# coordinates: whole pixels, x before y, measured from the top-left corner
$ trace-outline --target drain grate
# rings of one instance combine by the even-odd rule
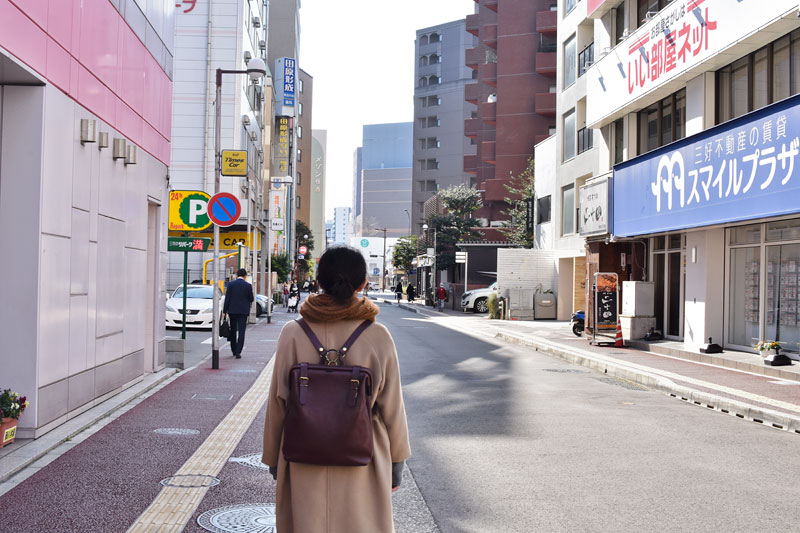
[[[260,503],[258,504],[241,504],[222,507],[203,512],[197,519],[198,525],[204,529],[213,533],[276,533],[276,527],[275,504]]]
[[[629,390],[642,391],[647,391],[650,390],[643,386],[633,382],[619,378],[611,377],[593,377],[597,380],[609,384],[621,387]]]
[[[588,373],[587,371],[576,369],[554,368],[550,368],[552,369],[543,369],[544,371],[558,373]]]
[[[181,428],[159,428],[154,430],[154,433],[165,435],[197,435],[201,432],[195,429]]]
[[[232,400],[234,395],[230,394],[223,394],[201,393],[195,393],[190,399],[205,400]]]
[[[191,488],[198,488],[213,487],[219,484],[220,480],[214,476],[206,475],[193,475],[179,475],[171,476],[160,481],[160,484],[166,487]]]
[[[261,462],[262,455],[257,453],[258,454],[251,454],[238,457],[230,457],[229,462],[237,463],[242,465],[261,470],[268,470],[268,466]]]

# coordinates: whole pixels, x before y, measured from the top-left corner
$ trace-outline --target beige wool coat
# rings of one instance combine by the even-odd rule
[[[379,407],[373,416],[374,455],[370,465],[354,467],[329,467],[286,462],[282,453],[283,426],[289,390],[288,376],[291,366],[297,363],[319,363],[319,358],[311,342],[298,324],[293,320],[284,326],[278,342],[265,422],[262,460],[264,464],[278,467],[277,482],[277,530],[281,533],[366,533],[393,532],[391,477],[392,463],[406,460],[411,454],[396,349],[388,330],[382,324],[374,323],[365,330],[348,351],[344,364],[363,366],[371,370],[373,381],[372,408],[376,402]],[[341,320],[330,322],[307,322],[325,348],[339,349],[362,320]]]

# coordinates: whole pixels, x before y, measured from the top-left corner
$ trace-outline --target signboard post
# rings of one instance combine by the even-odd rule
[[[597,330],[616,330],[618,315],[618,277],[616,273],[601,273],[599,272],[594,274],[594,305],[592,306],[594,315],[592,331],[592,344],[600,344],[596,339]]]
[[[464,292],[467,292],[468,268],[468,253],[465,251],[457,251],[455,254],[455,263],[460,264],[458,263],[462,263],[465,265],[464,270]]]
[[[181,338],[185,340],[186,336],[186,317],[187,313],[186,306],[188,278],[188,252],[203,252],[207,251],[211,240],[207,238],[189,238],[186,232],[184,237],[168,237],[168,251],[180,251],[184,252],[183,272],[183,288],[182,293],[183,297],[182,308],[182,317]]]

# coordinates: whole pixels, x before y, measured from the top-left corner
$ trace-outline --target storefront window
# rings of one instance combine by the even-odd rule
[[[767,242],[783,241],[790,240],[800,240],[800,220],[793,219],[795,220],[787,220],[769,223],[766,226],[766,238]]]
[[[761,242],[761,224],[756,224],[752,225],[735,227],[729,230],[729,242],[731,245],[752,244]]]
[[[741,346],[755,346],[759,340],[760,292],[760,247],[747,247],[745,248],[735,248],[730,250],[729,305],[729,312],[728,343]]]
[[[779,341],[783,349],[797,352],[800,345],[800,328],[798,324],[798,269],[800,265],[800,244],[791,244],[787,245],[767,246],[767,273],[766,288],[767,292],[765,334],[766,339]]]

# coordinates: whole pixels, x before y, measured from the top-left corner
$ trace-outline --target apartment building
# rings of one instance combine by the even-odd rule
[[[760,339],[778,340],[787,351],[798,353],[800,334],[797,281],[800,258],[800,208],[796,201],[800,187],[793,164],[800,151],[800,95],[800,73],[795,66],[800,60],[800,24],[797,1],[733,2],[722,0],[634,1],[564,0],[558,3],[559,33],[558,123],[556,135],[536,147],[537,201],[551,196],[548,217],[536,227],[542,245],[572,248],[576,234],[586,240],[586,305],[592,309],[591,284],[595,272],[616,272],[621,280],[646,280],[653,283],[653,309],[642,314],[668,339],[682,340],[687,350],[696,350],[711,338],[728,349],[749,351]],[[549,169],[555,169],[556,178],[546,185],[538,179]]]
[[[310,189],[310,217],[309,226],[318,246],[315,255],[319,256],[324,247],[326,241],[325,198],[327,159],[327,130],[319,129],[313,129],[312,134]]]
[[[173,0],[114,2],[28,2],[17,0],[0,2],[0,244],[5,254],[0,273],[6,282],[0,314],[0,363],[3,385],[25,395],[31,403],[19,421],[18,438],[38,437],[164,366],[166,242],[173,84],[174,22],[187,14],[175,9]]]
[[[453,185],[474,184],[475,177],[464,172],[464,155],[475,156],[477,140],[464,137],[464,121],[477,113],[477,105],[464,101],[464,84],[472,79],[473,70],[465,65],[465,51],[475,46],[477,39],[465,31],[465,20],[460,20],[417,30],[415,44],[414,132],[411,206],[408,233],[420,233],[424,219],[424,203],[438,191]]]
[[[331,244],[343,245],[347,245],[349,242],[351,234],[351,217],[352,211],[350,207],[336,207],[334,210],[334,217],[331,229]]]
[[[489,227],[484,232],[488,240],[504,240],[503,235],[493,229],[509,218],[503,212],[508,193],[504,186],[511,176],[516,176],[526,168],[536,143],[546,138],[555,127],[556,21],[551,11],[552,0],[515,1],[511,0],[478,0],[476,4],[476,13],[466,16],[466,31],[478,38],[477,46],[466,50],[466,65],[475,71],[476,82],[465,86],[465,100],[477,106],[477,115],[464,121],[465,135],[476,142],[476,156],[464,155],[464,171],[474,175],[478,188],[484,191],[484,208],[475,214]]]
[[[296,155],[297,169],[295,177],[295,200],[296,218],[310,228],[311,222],[312,162],[313,158],[312,153],[313,137],[312,128],[313,77],[301,69],[298,69],[298,95],[296,125],[296,138],[297,146]],[[315,234],[315,238],[319,236]]]

